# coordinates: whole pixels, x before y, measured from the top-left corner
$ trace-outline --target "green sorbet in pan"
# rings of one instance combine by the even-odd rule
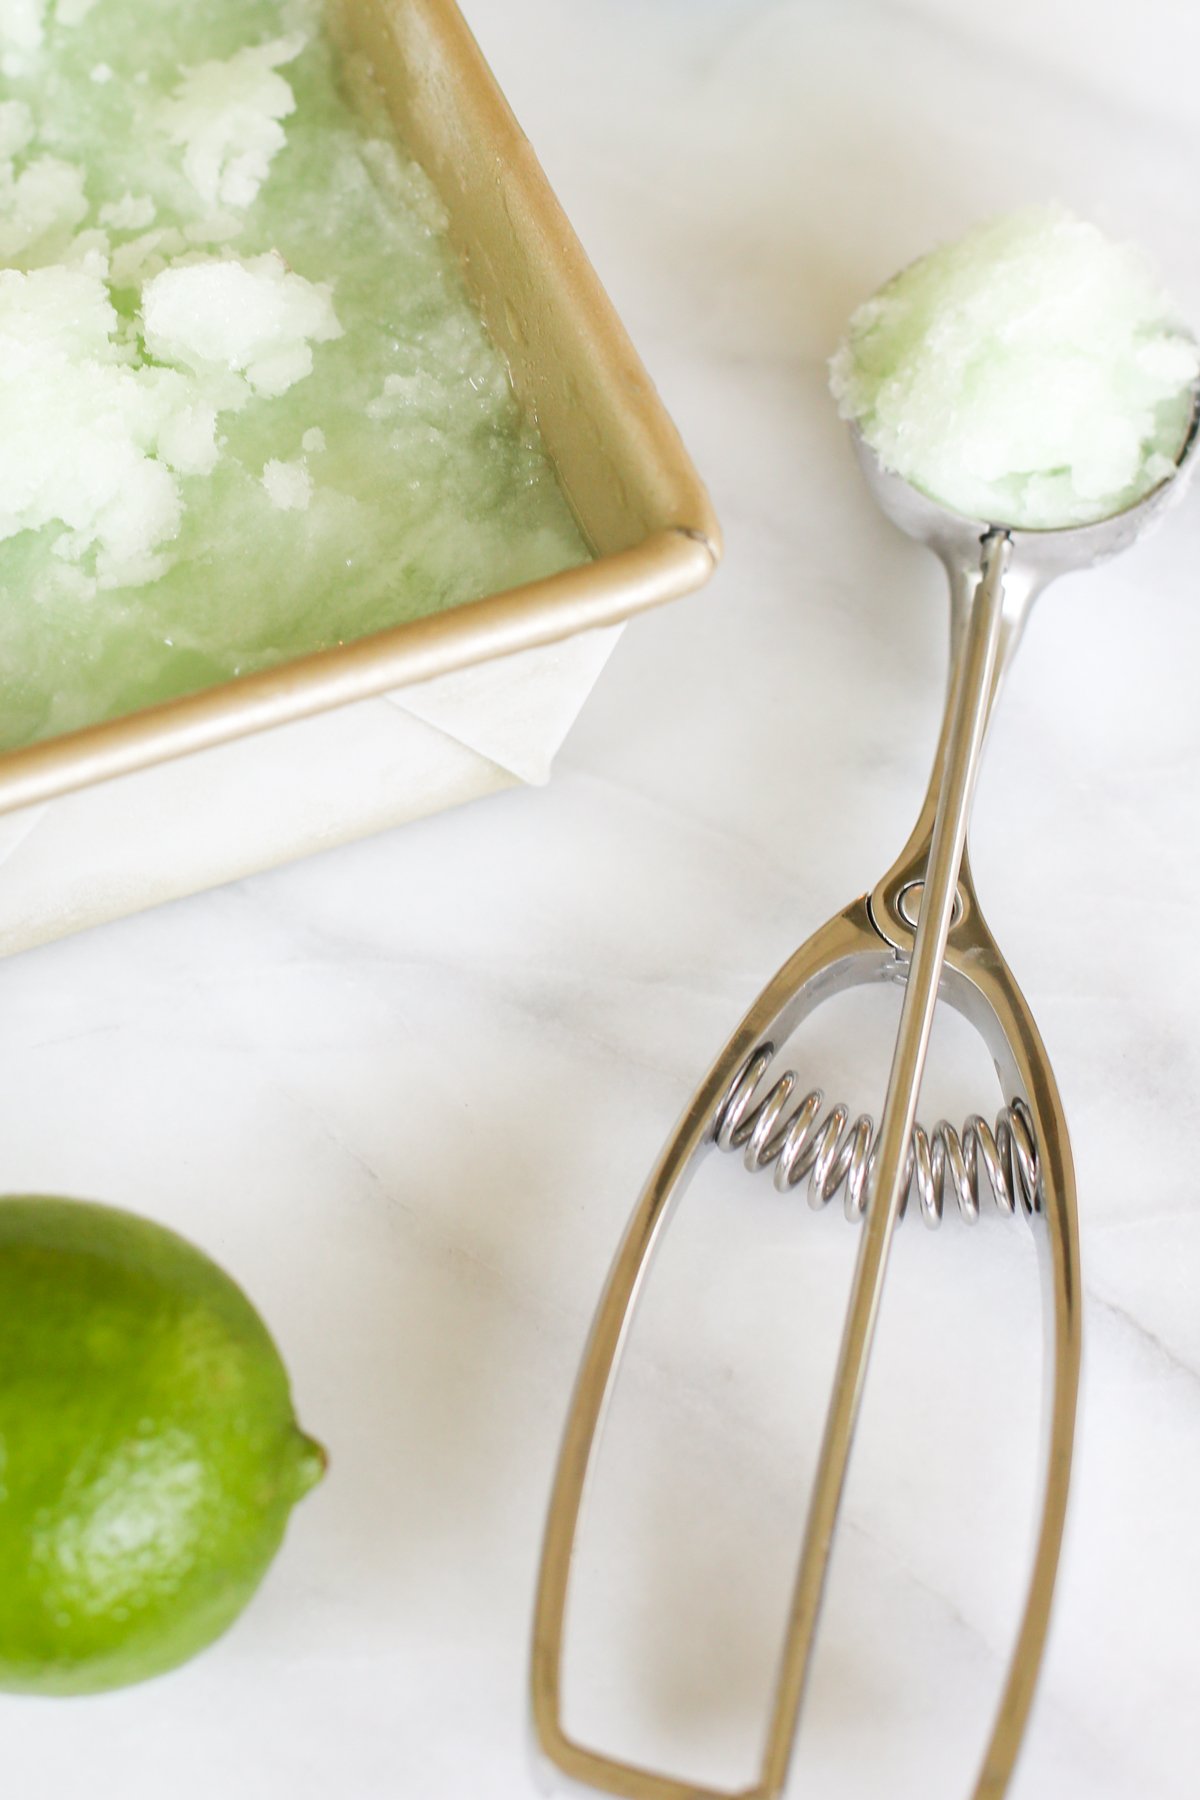
[[[505,367],[468,299],[438,199],[423,172],[397,148],[366,68],[338,54],[324,30],[322,0],[56,0],[0,0],[0,748],[16,747],[581,563],[588,554],[535,431],[516,404]]]

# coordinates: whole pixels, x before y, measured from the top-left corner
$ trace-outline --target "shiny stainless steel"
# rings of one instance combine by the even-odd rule
[[[948,698],[928,791],[910,839],[883,880],[824,925],[782,968],[753,1005],[692,1097],[647,1183],[616,1257],[584,1355],[562,1444],[546,1527],[534,1624],[531,1677],[535,1739],[550,1779],[635,1800],[731,1800],[727,1793],[622,1762],[575,1742],[562,1724],[561,1682],[570,1564],[588,1474],[621,1350],[653,1256],[699,1158],[715,1143],[742,1148],[751,1167],[773,1162],[784,1186],[811,1156],[810,1192],[819,1203],[847,1181],[847,1212],[865,1219],[757,1782],[732,1800],[778,1800],[790,1769],[824,1585],[894,1230],[914,1180],[928,1218],[949,1179],[968,1218],[980,1191],[976,1158],[982,1157],[1001,1205],[1029,1217],[1038,1244],[1045,1291],[1047,1428],[1040,1514],[1029,1587],[998,1713],[972,1793],[973,1800],[1000,1800],[1009,1784],[1032,1700],[1048,1624],[1066,1510],[1079,1376],[1080,1298],[1075,1185],[1067,1129],[1053,1074],[1031,1014],[984,921],[969,868],[967,826],[986,728],[1034,599],[1055,575],[1087,567],[1126,548],[1180,493],[1195,456],[1196,416],[1173,475],[1137,505],[1096,525],[1035,533],[954,515],[881,467],[856,435],[856,446],[872,493],[894,523],[938,552],[950,578],[951,667]],[[820,1001],[846,988],[880,980],[904,985],[901,1020],[878,1134],[862,1119],[846,1133],[844,1115],[819,1125],[808,1099],[789,1111],[796,1078],[785,1075],[755,1100],[776,1052]],[[1007,1103],[993,1135],[976,1115],[963,1130],[972,1152],[946,1126],[921,1133],[915,1111],[937,999],[943,998],[978,1028],[995,1062]],[[917,1147],[942,1144],[941,1189]]]
[[[802,1080],[794,1069],[774,1075],[775,1044],[767,1042],[750,1055],[718,1109],[713,1135],[719,1149],[741,1153],[750,1172],[773,1166],[775,1188],[788,1193],[808,1176],[807,1203],[815,1211],[827,1206],[844,1187],[844,1212],[851,1222],[863,1218],[877,1135],[871,1115],[863,1113],[851,1123],[849,1109],[840,1103],[824,1112],[824,1092],[813,1088],[794,1101]],[[975,1223],[988,1192],[997,1211],[1011,1217],[1019,1206],[1028,1214],[1035,1210],[1040,1174],[1030,1115],[1021,1099],[1000,1110],[993,1125],[976,1113],[958,1130],[944,1119],[930,1132],[915,1124],[906,1161],[906,1189],[899,1216],[903,1217],[915,1193],[925,1223],[934,1229],[942,1223],[946,1197],[954,1200],[965,1223]]]

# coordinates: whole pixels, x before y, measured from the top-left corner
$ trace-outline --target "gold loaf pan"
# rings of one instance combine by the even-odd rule
[[[335,0],[337,29],[374,66],[403,142],[425,167],[443,197],[470,285],[525,406],[537,419],[558,476],[596,558],[584,566],[0,757],[0,946],[9,951],[343,841],[520,780],[545,779],[550,756],[603,663],[609,626],[703,584],[719,556],[719,534],[707,495],[660,401],[453,0]],[[471,695],[543,709],[541,752],[506,756],[471,742]]]

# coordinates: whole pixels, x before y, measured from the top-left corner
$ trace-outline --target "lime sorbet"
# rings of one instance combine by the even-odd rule
[[[423,172],[397,147],[366,67],[335,50],[317,0],[0,0],[0,747],[16,747],[580,563],[588,554],[535,431],[517,405],[504,367],[467,295],[439,201]]]
[[[831,365],[832,388],[843,416],[855,423],[884,466],[955,511],[988,522],[1028,528],[1055,528],[1092,522],[1131,506],[1171,473],[1190,428],[1200,352],[1140,254],[1059,208],[1031,208],[992,220],[909,266],[857,310]]]

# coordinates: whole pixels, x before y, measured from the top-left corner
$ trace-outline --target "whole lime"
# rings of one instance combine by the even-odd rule
[[[47,1197],[0,1197],[0,1688],[43,1694],[78,1694],[135,1683],[178,1665],[217,1637],[243,1609],[279,1546],[291,1508],[320,1478],[325,1454],[295,1423],[286,1371],[261,1319],[242,1292],[214,1263],[170,1230],[108,1206]]]

